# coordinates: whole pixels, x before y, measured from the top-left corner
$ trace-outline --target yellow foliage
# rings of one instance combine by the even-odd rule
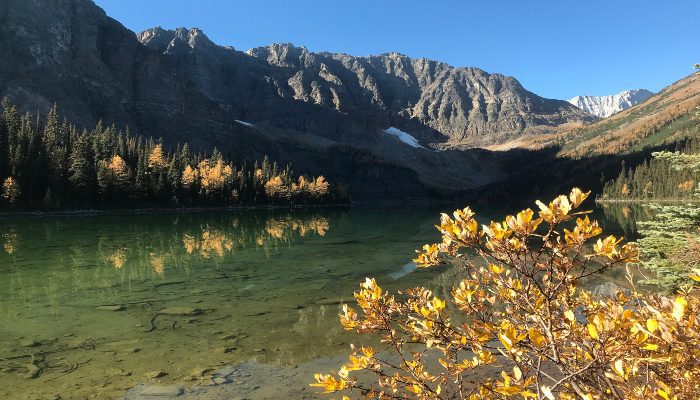
[[[268,197],[272,198],[281,196],[288,192],[285,186],[281,177],[279,176],[274,176],[264,184],[265,191]]]
[[[125,264],[127,259],[127,255],[125,249],[119,249],[107,257],[107,261],[113,265],[115,269],[121,269],[124,265]]]
[[[162,276],[165,270],[165,260],[166,256],[163,254],[150,253],[149,256],[150,263],[152,268],[156,274]]]
[[[219,190],[223,188],[226,181],[231,178],[232,174],[233,174],[232,167],[219,159],[213,163],[207,159],[199,162],[197,175],[199,176],[201,186],[207,191]]]
[[[622,187],[620,191],[620,194],[623,196],[628,196],[631,192],[627,184],[625,182]]]
[[[432,291],[420,287],[403,291],[398,296],[383,290],[376,280],[367,278],[354,295],[358,307],[343,306],[339,320],[346,330],[379,335],[387,347],[380,352],[370,347],[355,349],[337,373],[316,375],[316,385],[330,392],[353,390],[370,399],[588,399],[700,399],[700,319],[696,317],[700,309],[700,300],[692,287],[683,288],[674,299],[637,292],[629,274],[631,290],[600,298],[579,287],[582,279],[607,269],[638,261],[636,246],[613,236],[598,238],[603,233],[598,223],[576,210],[589,194],[574,188],[569,196],[560,196],[547,204],[538,201],[539,215],[527,209],[502,221],[479,226],[471,209],[456,210],[452,216],[443,213],[438,229],[442,235],[442,242],[423,246],[415,261],[423,267],[446,263],[463,270],[464,279],[456,283],[448,298],[439,298]],[[377,376],[375,383],[351,375],[355,371]]]
[[[17,247],[18,241],[18,236],[14,231],[10,231],[10,232],[2,235],[5,241],[3,246],[6,253],[10,255],[12,255],[15,251]]]
[[[693,190],[695,181],[691,179],[678,184],[678,188],[680,191],[687,192]]]
[[[108,170],[116,175],[122,175],[127,174],[127,165],[123,158],[118,155],[114,155],[107,165]]]
[[[162,144],[156,144],[150,153],[148,159],[148,164],[149,168],[156,169],[162,169],[166,167],[167,163],[165,157],[163,153]]]
[[[213,229],[204,229],[198,237],[188,234],[183,234],[183,245],[187,253],[191,255],[197,250],[200,256],[206,259],[208,259],[215,255],[221,259],[227,252],[233,251],[234,245],[231,235],[228,235],[222,231]]]
[[[329,189],[329,185],[323,176],[318,176],[314,181],[309,184],[309,190],[314,197],[320,197],[328,193]]]
[[[187,188],[191,188],[197,180],[198,179],[198,175],[197,170],[196,170],[189,165],[187,165],[183,171],[181,179],[183,186]]]
[[[3,191],[2,196],[11,206],[15,205],[21,194],[21,191],[18,183],[11,175],[4,180],[3,185]]]

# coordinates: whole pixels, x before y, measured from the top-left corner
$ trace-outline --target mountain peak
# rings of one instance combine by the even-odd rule
[[[179,27],[173,30],[167,30],[159,26],[142,31],[136,37],[140,42],[148,47],[156,49],[165,52],[170,52],[173,48],[177,48],[185,45],[193,50],[198,50],[218,48],[219,46],[212,42],[201,29],[195,27],[193,28]]]
[[[590,95],[577,96],[568,100],[568,102],[587,112],[602,118],[606,118],[618,112],[622,111],[642,102],[655,94],[645,89],[633,89],[624,91],[614,95],[604,96],[588,96]]]
[[[270,45],[258,47],[250,49],[246,52],[247,55],[261,59],[272,65],[282,67],[291,67],[293,68],[302,66],[307,67],[315,64],[315,56],[304,46],[298,47],[291,43],[275,43]]]

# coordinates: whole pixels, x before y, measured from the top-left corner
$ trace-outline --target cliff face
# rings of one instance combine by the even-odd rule
[[[472,188],[501,178],[502,158],[479,150],[449,150],[499,142],[520,135],[534,127],[550,127],[566,122],[590,121],[595,118],[563,101],[544,99],[525,90],[515,79],[473,68],[456,68],[434,61],[410,58],[395,53],[359,58],[343,54],[315,53],[285,43],[243,51],[216,45],[199,29],[151,29],[136,35],[111,18],[89,0],[0,0],[0,96],[8,96],[24,110],[46,112],[55,102],[75,125],[89,128],[101,119],[106,123],[129,127],[132,132],[164,138],[171,145],[188,141],[196,150],[217,147],[229,156],[250,159],[266,154],[282,163],[291,162],[299,172],[321,174],[351,185],[350,191],[365,199],[382,196],[421,197],[437,192],[451,192]],[[410,146],[404,138],[417,141]]]
[[[0,12],[0,52],[3,56],[0,62],[0,95],[7,96],[28,111],[45,111],[57,102],[70,120],[80,126],[90,126],[100,119],[123,126],[128,125],[131,129],[148,135],[163,136],[170,142],[190,141],[195,147],[208,147],[229,141],[236,132],[226,112],[194,86],[192,82],[159,54],[140,44],[132,33],[88,0],[43,1],[39,0],[4,0]]]
[[[332,130],[341,135],[369,129],[383,129],[396,124],[409,129],[425,143],[446,142],[470,146],[494,143],[512,138],[535,126],[554,126],[568,122],[589,122],[596,119],[563,101],[545,99],[525,90],[516,79],[497,74],[489,74],[477,68],[456,68],[443,63],[425,59],[414,59],[395,53],[364,57],[330,53],[313,53],[304,48],[285,43],[251,49],[245,53],[214,45],[200,30],[182,28],[172,31],[155,28],[139,33],[139,39],[143,44],[160,52],[182,68],[205,93],[238,118],[268,123],[279,127],[327,133]]]
[[[395,53],[366,57],[356,57],[340,54],[325,53],[317,56],[311,55],[312,59],[320,58],[320,66],[310,74],[300,68],[292,81],[295,85],[295,97],[332,106],[352,114],[354,105],[364,100],[364,107],[376,107],[394,118],[403,118],[415,121],[436,131],[449,142],[476,146],[501,141],[511,136],[518,135],[528,128],[540,125],[551,126],[573,121],[591,121],[588,117],[561,101],[544,99],[525,90],[516,79],[498,74],[489,74],[477,68],[456,68],[443,63],[425,59],[414,59]],[[274,45],[263,50],[255,49],[248,53],[258,56],[265,54],[268,61],[280,59],[279,54],[290,54]],[[343,85],[352,96],[348,96],[340,90]]]

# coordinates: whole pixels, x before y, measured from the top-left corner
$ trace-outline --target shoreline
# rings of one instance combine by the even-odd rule
[[[228,212],[252,210],[303,209],[344,208],[348,208],[352,205],[349,203],[339,203],[335,204],[313,205],[252,205],[240,206],[192,207],[170,207],[166,208],[158,207],[154,208],[114,209],[81,209],[59,210],[46,210],[20,211],[12,212],[4,211],[0,212],[0,218],[4,218],[18,216],[39,217],[56,216],[85,216],[108,215],[137,215],[149,213],[186,213],[219,212],[224,211]]]
[[[647,203],[655,203],[664,204],[669,203],[696,204],[700,204],[700,200],[692,199],[595,199],[595,204],[616,203],[642,204]]]

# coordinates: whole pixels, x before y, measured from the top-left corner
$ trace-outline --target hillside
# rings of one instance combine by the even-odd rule
[[[700,133],[700,73],[695,73],[670,85],[641,104],[590,125],[563,132],[557,140],[563,144],[561,155],[576,157],[605,154],[617,154],[638,151],[644,148],[669,143],[675,140]]]
[[[512,141],[488,147],[493,150],[504,150],[516,148],[524,148],[534,150],[552,147],[560,148],[558,155],[562,157],[578,158],[606,155],[626,154],[643,150],[645,148],[668,144],[683,138],[700,134],[700,73],[696,72],[668,86],[642,103],[607,118],[588,125],[580,124],[565,124],[560,126],[557,132],[525,136]]]

